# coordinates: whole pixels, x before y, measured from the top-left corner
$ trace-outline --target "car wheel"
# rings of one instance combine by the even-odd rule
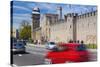
[[[44,64],[52,64],[51,60],[49,59],[45,59]]]

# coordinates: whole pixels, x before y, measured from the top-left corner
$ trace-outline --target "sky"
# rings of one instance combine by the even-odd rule
[[[59,14],[57,8],[57,7],[61,6],[62,7],[62,11],[63,15],[67,14],[68,13],[78,13],[79,15],[84,13],[93,11],[97,10],[97,6],[95,5],[81,5],[77,4],[79,5],[75,4],[69,4],[55,3],[51,3],[39,2],[35,2],[31,1],[33,2],[30,2],[26,1],[28,2],[24,1],[13,1],[12,3],[14,4],[12,5],[11,6],[13,12],[10,14],[12,14],[12,18],[13,22],[11,23],[13,23],[13,27],[17,29],[19,28],[22,21],[25,20],[29,22],[30,24],[32,21],[31,17],[32,15],[32,10],[35,6],[36,7],[40,8],[40,14],[42,15],[48,13],[55,14]]]

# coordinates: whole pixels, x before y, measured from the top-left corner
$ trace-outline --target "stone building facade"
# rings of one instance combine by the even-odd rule
[[[80,14],[77,18],[77,39],[80,40],[84,40],[86,44],[87,43],[95,43],[96,45],[97,41],[97,11],[94,11],[92,12],[81,15]]]
[[[42,16],[44,17],[43,18],[41,22],[41,26],[42,36],[44,39],[48,41],[49,39],[50,41],[51,33],[51,28],[52,24],[59,22],[58,21],[58,15],[56,14],[46,14]]]
[[[96,44],[97,42],[96,43],[97,39],[97,11],[93,11],[93,12],[86,13],[81,15],[79,15],[75,13],[70,13],[66,15],[64,15],[64,19],[60,20],[58,19],[58,15],[56,14],[45,14],[43,18],[43,21],[40,22],[43,22],[41,26],[42,35],[48,39],[49,41],[62,42],[68,42],[70,40],[75,40],[73,41],[79,40],[81,41],[82,40],[86,43],[92,43]]]

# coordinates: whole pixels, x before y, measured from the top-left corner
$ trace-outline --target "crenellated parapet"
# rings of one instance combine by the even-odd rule
[[[76,13],[69,13],[66,15],[64,15],[65,18],[70,17],[78,16],[78,14]]]
[[[83,14],[77,16],[78,19],[89,18],[87,17],[96,16],[97,15],[97,11],[94,11],[90,12]]]
[[[59,24],[65,22],[69,22],[71,20],[76,19],[76,20],[88,18],[92,16],[96,16],[97,15],[97,11],[94,11],[86,13],[79,15],[77,14],[79,13],[66,13],[68,14],[64,15],[64,19],[60,20],[59,19],[59,15],[57,14],[45,14],[45,17],[46,21],[49,21],[45,23],[48,23],[46,24],[52,25]]]

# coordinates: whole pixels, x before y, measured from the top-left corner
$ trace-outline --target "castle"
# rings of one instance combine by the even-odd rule
[[[41,36],[45,39],[49,41],[60,42],[69,42],[67,41],[72,40],[76,41],[78,40],[82,41],[83,39],[84,43],[89,44],[89,43],[96,44],[97,42],[97,11],[91,11],[93,12],[89,12],[84,14],[79,15],[76,13],[69,13],[66,15],[64,15],[64,19],[60,20],[62,19],[59,20],[59,15],[57,14],[44,14],[41,23],[40,21],[41,25]]]
[[[67,42],[71,40],[75,41],[79,40],[80,41],[84,41],[84,43],[89,44],[96,44],[97,42],[97,10],[95,11],[90,12],[79,15],[76,13],[69,13],[63,16],[65,17],[63,19],[59,19],[59,14],[43,14],[42,18],[40,14],[40,9],[38,8],[34,8],[32,14],[32,39],[35,40],[44,40],[48,41],[61,42]]]

